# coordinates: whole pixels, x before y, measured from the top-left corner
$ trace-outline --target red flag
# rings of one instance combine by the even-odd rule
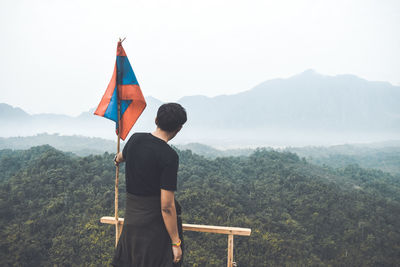
[[[118,42],[117,51],[117,56],[113,75],[104,95],[94,114],[100,116],[110,119],[116,122],[116,132],[120,131],[120,136],[122,140],[124,140],[135,123],[146,107],[146,103],[138,82],[129,61],[123,48],[121,42]],[[118,120],[118,101],[120,104],[120,126]]]

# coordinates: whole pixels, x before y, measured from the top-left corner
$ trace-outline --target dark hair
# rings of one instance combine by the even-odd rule
[[[187,117],[185,109],[179,104],[177,103],[167,103],[160,106],[157,113],[156,124],[159,128],[165,131],[172,132],[176,131],[180,127],[187,121]]]

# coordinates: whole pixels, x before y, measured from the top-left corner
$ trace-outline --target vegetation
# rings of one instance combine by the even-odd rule
[[[177,145],[177,148],[181,150],[190,150],[195,153],[203,156],[210,159],[214,159],[218,157],[244,156],[248,156],[252,154],[253,153],[255,149],[249,148],[242,148],[232,149],[220,150],[204,144],[196,143],[187,143],[189,144],[181,145]]]
[[[400,174],[400,141],[389,141],[387,142],[366,144],[362,145],[341,145],[326,147],[314,147],[310,146],[302,147],[289,147],[282,150],[298,154],[300,157],[304,157],[310,162],[319,165],[325,165],[337,168],[343,168],[349,165],[357,164],[364,168],[379,169],[394,174]],[[80,156],[96,155],[100,155],[106,152],[112,153],[116,148],[116,142],[107,139],[79,136],[76,135],[70,136],[43,133],[33,136],[0,138],[0,149],[28,149],[32,147],[48,144],[61,151],[70,152]],[[249,156],[256,150],[251,148],[241,148],[221,150],[199,143],[191,143],[184,145],[177,145],[178,150],[190,150],[209,159],[214,159],[218,157],[245,156]]]
[[[314,165],[292,153],[258,149],[248,157],[227,157],[211,160],[187,151],[178,151],[180,158],[179,180],[177,197],[183,207],[183,222],[189,223],[246,227],[253,229],[251,237],[235,237],[235,261],[242,266],[396,266],[400,260],[400,177],[377,170],[367,170],[355,165],[339,168]],[[113,215],[113,190],[114,178],[113,155],[108,153],[95,156],[79,157],[59,151],[49,146],[40,146],[24,151],[0,150],[0,266],[107,266],[112,258],[114,239],[114,227],[98,223],[100,217]],[[185,237],[186,251],[185,266],[223,266],[226,262],[227,236],[186,232]],[[123,176],[121,182],[120,215],[123,216],[124,182]]]
[[[288,149],[291,151],[307,158],[309,161],[319,165],[327,165],[336,168],[342,168],[348,165],[358,164],[364,168],[378,169],[394,174],[400,174],[400,146],[386,147],[377,148],[369,147],[360,147],[348,145],[340,146],[327,148],[319,147],[309,147]]]
[[[315,147],[311,146],[301,147],[289,147],[284,149],[280,149],[277,151],[287,151],[298,154],[301,157],[305,157],[310,162],[319,165],[325,165],[337,168],[343,168],[349,165],[359,165],[364,168],[377,169],[394,174],[400,174],[400,141],[388,141],[390,142],[375,143],[360,145],[351,144],[326,147]],[[241,156],[249,156],[256,150],[248,148],[219,150],[207,145],[196,143],[191,143],[184,145],[178,145],[178,148],[182,150],[188,149],[207,158],[214,159],[218,157]]]

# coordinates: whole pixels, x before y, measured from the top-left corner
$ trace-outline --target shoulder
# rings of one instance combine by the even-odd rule
[[[170,156],[175,158],[179,158],[179,156],[175,149],[168,144],[167,143],[163,143],[165,144],[165,148],[167,152],[169,155]]]
[[[147,138],[148,138],[149,133],[145,133],[141,132],[140,133],[136,133],[132,134],[132,135],[129,139],[127,143],[127,144],[129,143],[133,143],[139,141],[141,141]]]
[[[176,151],[167,144],[165,142],[165,146],[163,146],[162,161],[167,165],[171,164],[174,165],[179,164],[179,156]]]
[[[126,154],[126,151],[132,149],[132,147],[141,142],[144,140],[145,140],[147,133],[133,133],[125,144],[123,150],[123,154]]]
[[[179,156],[177,152],[172,148],[170,146],[170,157],[174,160],[175,160],[179,161]]]
[[[145,138],[149,136],[149,133],[143,132],[138,132],[140,133],[134,133],[131,137],[130,139],[136,140],[134,139],[140,139]]]

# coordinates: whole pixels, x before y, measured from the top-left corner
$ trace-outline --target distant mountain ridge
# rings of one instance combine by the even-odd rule
[[[214,97],[198,96],[187,96],[178,100],[188,111],[188,123],[175,141],[179,143],[199,142],[211,145],[227,147],[237,146],[328,145],[350,142],[371,142],[397,138],[400,134],[400,87],[386,82],[374,82],[365,80],[352,75],[341,75],[333,76],[321,75],[311,69],[286,79],[275,79],[266,81],[247,91],[232,95],[222,95]],[[4,137],[21,135],[25,136],[46,132],[73,135],[95,136],[105,138],[115,138],[113,131],[114,123],[93,115],[91,111],[83,113],[76,117],[50,114],[30,115],[18,108],[13,108],[6,104],[0,104],[0,135]],[[160,100],[147,96],[147,108],[132,131],[151,131],[154,127],[154,120],[158,106],[162,104]]]
[[[318,74],[311,69],[298,75],[285,79],[276,79],[263,82],[252,89],[235,95],[219,96],[213,98],[197,97],[184,97],[179,101],[197,111],[203,107],[204,112],[200,113],[196,112],[195,119],[212,126],[236,129],[240,127],[259,128],[298,128],[302,129],[311,127],[320,130],[361,130],[376,131],[381,127],[386,130],[400,130],[400,87],[396,87],[384,82],[369,82],[352,75],[326,76]]]
[[[4,103],[0,103],[0,119],[4,120],[16,118],[28,118],[30,115],[21,109],[22,108],[13,107],[9,105]]]

